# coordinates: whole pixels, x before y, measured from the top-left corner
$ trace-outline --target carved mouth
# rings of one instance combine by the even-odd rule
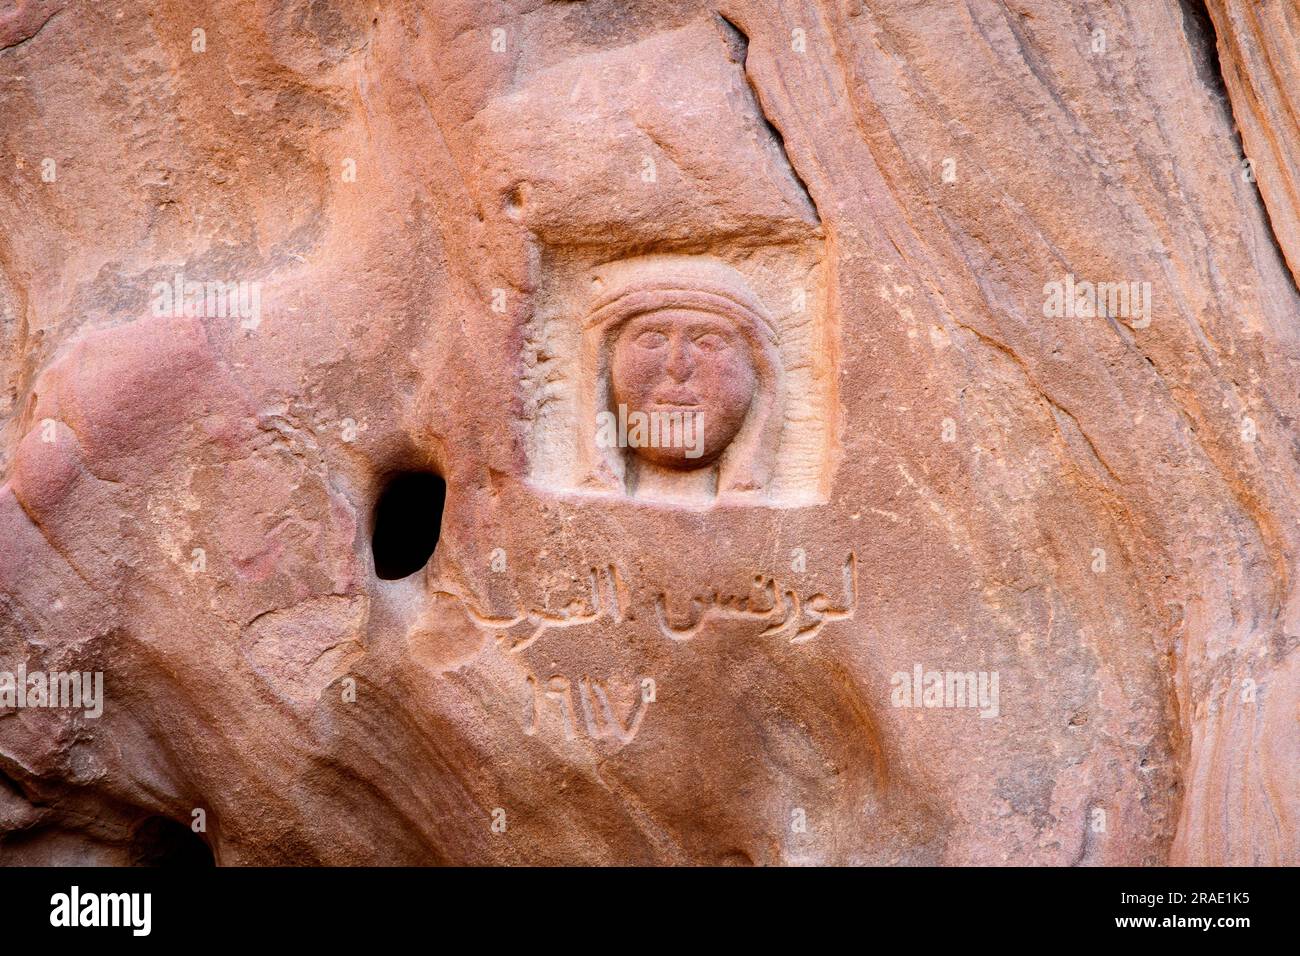
[[[674,408],[679,409],[697,408],[700,404],[698,397],[689,392],[670,392],[654,396],[653,402],[656,407],[662,409]]]

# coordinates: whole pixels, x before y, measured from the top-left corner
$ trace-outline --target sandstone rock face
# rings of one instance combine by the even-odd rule
[[[1300,10],[1292,0],[968,0],[370,2],[17,0],[0,12],[0,862],[215,861],[219,863],[1295,864],[1297,852],[1300,382]],[[58,700],[72,674],[102,676],[102,700]]]

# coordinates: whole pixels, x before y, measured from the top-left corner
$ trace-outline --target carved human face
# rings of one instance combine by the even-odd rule
[[[683,309],[658,311],[634,317],[624,325],[617,338],[611,363],[611,387],[614,406],[624,405],[630,418],[634,412],[694,415],[703,424],[703,441],[694,435],[690,448],[680,443],[671,447],[638,447],[631,450],[639,457],[659,466],[681,470],[698,468],[713,463],[740,431],[754,395],[756,375],[748,342],[729,322],[711,314]]]

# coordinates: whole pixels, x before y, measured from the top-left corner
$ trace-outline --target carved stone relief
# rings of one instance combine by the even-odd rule
[[[139,862],[161,842],[220,864],[1284,864],[1298,861],[1295,712],[1300,624],[1297,163],[1294,3],[1281,0],[726,0],[383,0],[125,3],[26,0],[0,8],[0,863]],[[103,676],[102,708],[32,705],[18,689],[55,673]]]
[[[564,62],[486,109],[479,119],[490,208],[500,208],[503,228],[517,227],[520,256],[526,262],[521,363],[530,479],[554,491],[614,494],[699,508],[722,502],[792,507],[826,499],[829,487],[836,415],[836,320],[826,295],[825,240],[815,208],[772,132],[744,75],[744,46],[725,20],[714,16],[587,62]]]

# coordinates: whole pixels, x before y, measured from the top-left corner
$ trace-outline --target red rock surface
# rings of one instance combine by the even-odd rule
[[[139,862],[205,845],[218,863],[1296,864],[1300,491],[1300,128],[1296,124],[1298,12],[1293,0],[1017,0],[433,3],[18,2],[0,9],[0,671],[103,673],[103,710],[0,705],[0,863]],[[376,510],[394,475],[437,472],[447,485],[437,550],[418,572],[394,579],[376,574]],[[695,461],[600,444],[592,418],[616,396],[725,418],[724,451]],[[927,674],[969,674],[986,699],[926,707]],[[243,299],[166,302],[175,279],[239,284]],[[398,539],[436,520],[435,494],[394,503]],[[1053,306],[1084,283],[1125,284],[1103,312]]]

